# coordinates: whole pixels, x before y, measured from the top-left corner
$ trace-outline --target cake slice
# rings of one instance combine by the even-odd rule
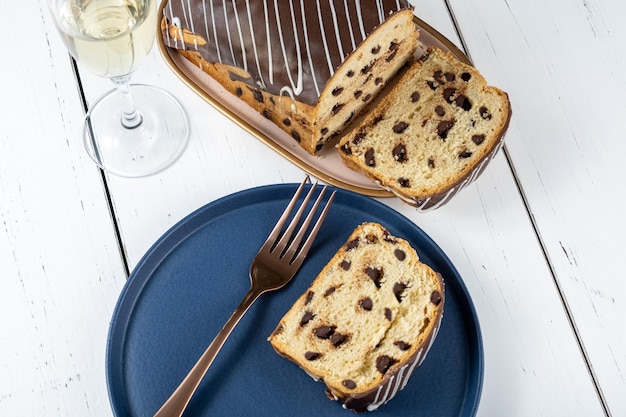
[[[235,1],[169,0],[163,9],[162,34],[165,45],[177,51],[221,84],[224,88],[244,101],[281,128],[310,153],[314,154],[339,133],[368,106],[387,83],[407,61],[413,58],[418,42],[419,33],[413,21],[412,6],[405,0],[380,0],[369,2],[355,0],[335,1]]]
[[[317,277],[309,288],[294,304],[281,320],[269,338],[270,343],[279,354],[291,360],[315,379],[325,382],[329,398],[342,402],[344,407],[358,412],[374,410],[395,396],[406,384],[415,369],[424,359],[437,334],[444,307],[444,285],[441,276],[426,265],[420,262],[417,254],[407,241],[390,235],[384,227],[376,223],[365,223],[358,226]]]
[[[476,69],[459,61],[449,53],[431,46],[401,77],[397,85],[354,130],[342,138],[338,146],[343,162],[349,167],[361,172],[408,203],[423,209],[434,208],[446,203],[454,195],[472,181],[477,178],[500,147],[511,116],[511,107],[507,94],[495,87],[487,85],[485,80]]]

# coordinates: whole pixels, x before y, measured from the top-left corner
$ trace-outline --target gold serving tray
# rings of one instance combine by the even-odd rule
[[[372,197],[394,197],[392,193],[383,189],[363,175],[344,166],[338,153],[334,147],[328,146],[316,156],[311,155],[302,148],[284,131],[226,90],[217,82],[174,50],[165,45],[160,29],[160,18],[159,20],[156,39],[159,51],[170,68],[185,84],[215,108],[249,133],[306,172],[331,185]],[[418,17],[413,18],[420,31],[420,41],[422,45],[415,54],[419,57],[428,46],[435,46],[449,51],[460,60],[471,65],[469,58],[449,40]],[[163,10],[168,0],[163,0],[159,8],[159,16],[163,16]]]

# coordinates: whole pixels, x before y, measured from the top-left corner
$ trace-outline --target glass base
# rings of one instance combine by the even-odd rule
[[[153,86],[134,84],[129,88],[137,109],[141,114],[143,121],[139,126],[129,129],[122,126],[122,102],[117,90],[109,91],[95,103],[86,115],[83,136],[84,144],[88,154],[103,170],[115,175],[125,177],[142,177],[157,173],[168,167],[177,160],[184,150],[189,138],[189,125],[186,113],[176,99],[166,91]]]

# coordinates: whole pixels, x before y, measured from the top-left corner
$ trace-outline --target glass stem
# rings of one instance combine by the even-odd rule
[[[110,78],[115,85],[122,99],[122,113],[121,122],[124,127],[128,129],[133,129],[141,125],[143,118],[140,112],[136,108],[130,91],[129,82],[131,75],[127,74],[122,76]]]

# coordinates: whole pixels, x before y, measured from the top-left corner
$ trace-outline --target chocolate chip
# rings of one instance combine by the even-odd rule
[[[322,149],[323,148],[323,144],[319,143],[321,144],[317,144],[315,147],[315,150],[318,151]]]
[[[363,67],[360,72],[362,73],[360,74],[365,74],[370,73],[373,67],[374,62],[373,61]]]
[[[373,307],[373,302],[371,298],[367,297],[363,298],[364,299],[359,300],[359,306],[365,310],[367,311],[371,311]]]
[[[336,287],[335,286],[331,286],[325,291],[323,296],[326,297],[330,296],[330,295],[336,291]]]
[[[406,147],[404,144],[400,143],[393,148],[392,153],[393,156],[396,161],[401,163],[407,161]]]
[[[374,82],[376,84],[374,85],[378,85],[382,84],[383,80],[383,78],[381,77],[377,77]]]
[[[323,127],[320,132],[322,135],[326,135],[329,131],[330,130],[326,127]]]
[[[455,104],[459,107],[466,111],[469,111],[472,107],[471,101],[465,96],[465,95],[461,94],[455,99]]]
[[[306,311],[301,319],[300,324],[300,326],[304,326],[310,322],[315,316],[312,312],[308,311]]]
[[[308,351],[306,352],[305,353],[305,359],[309,361],[312,361],[318,359],[320,356],[321,358],[321,353],[318,352]]]
[[[347,339],[348,338],[344,335],[340,333],[335,333],[331,336],[330,340],[334,347],[337,347],[344,343]]]
[[[380,288],[380,283],[383,276],[383,270],[380,268],[373,268],[368,266],[365,270],[365,272],[372,281],[373,281],[377,288]]]
[[[399,282],[394,284],[393,288],[393,292],[398,302],[402,302],[402,297],[404,290],[408,287],[403,283]]]
[[[447,137],[449,130],[453,127],[454,123],[454,121],[450,120],[446,120],[439,122],[439,123],[437,127],[437,133],[440,138],[445,140]]]
[[[392,358],[386,355],[380,355],[376,360],[376,367],[378,371],[382,374],[385,374],[389,369],[396,361]]]
[[[441,70],[436,70],[433,74],[433,78],[438,82],[441,84],[443,84],[444,83],[443,74]]]
[[[452,98],[456,93],[456,89],[451,87],[447,88],[445,88],[443,93],[443,97],[447,102],[451,104],[453,102],[453,98]]]
[[[301,137],[299,133],[297,131],[293,130],[291,133],[292,138],[293,138],[298,142],[302,141],[301,140]]]
[[[352,153],[352,151],[348,143],[346,143],[340,147],[341,151],[342,151],[347,155],[351,155]]]
[[[342,384],[345,388],[350,389],[355,389],[357,385],[356,382],[350,379],[347,379],[342,381]]]
[[[351,266],[351,262],[346,260],[343,260],[340,265],[343,270],[347,271],[349,270]]]
[[[353,144],[356,145],[360,144],[362,141],[366,136],[365,132],[358,132],[354,137],[352,141]]]
[[[436,290],[432,292],[430,298],[431,303],[432,303],[437,306],[441,303],[442,299],[441,294]]]
[[[435,167],[435,161],[431,158],[429,158],[428,161],[428,167],[432,169],[436,168]]]
[[[384,311],[385,318],[389,321],[392,321],[392,313],[391,309],[387,308],[385,308]]]
[[[432,81],[428,80],[427,83],[428,87],[432,90],[433,90],[433,91],[437,89],[439,87]]]
[[[403,250],[399,249],[395,249],[394,252],[395,257],[399,260],[402,261],[406,258],[406,254]]]
[[[243,91],[241,87],[237,87],[236,90],[236,94],[237,96],[241,96],[243,95]]]
[[[410,187],[410,180],[406,178],[400,177],[402,178],[398,178],[398,180],[397,180],[401,187],[408,188]]]
[[[351,112],[349,116],[348,116],[344,122],[344,126],[349,124],[353,118],[354,116],[354,112]]]
[[[362,91],[360,90],[356,90],[354,93],[354,97],[357,99],[362,95]]]
[[[316,328],[314,332],[315,336],[321,339],[328,339],[334,332],[336,327],[324,325],[317,328]]]
[[[400,121],[393,126],[393,129],[394,133],[399,134],[403,133],[407,128],[408,128],[409,124],[403,121]]]
[[[393,50],[393,52],[386,58],[386,62],[389,62],[393,60],[397,54],[398,50],[396,49],[397,50]]]
[[[455,80],[455,74],[450,72],[446,72],[444,75],[446,81],[451,82]]]
[[[365,161],[366,165],[370,167],[374,167],[376,165],[375,156],[375,152],[373,148],[370,148],[366,151],[365,156]]]
[[[379,53],[381,49],[380,45],[377,45],[371,49],[371,53],[373,54],[377,54]]]
[[[343,87],[337,87],[333,89],[331,93],[333,96],[337,96],[340,95],[343,90]]]
[[[290,126],[291,124],[291,120],[289,118],[285,118],[284,120],[283,118],[283,124],[286,126]]]
[[[264,99],[262,93],[258,90],[253,90],[253,95],[256,100],[261,103],[265,102],[264,101]]]
[[[472,152],[468,150],[464,150],[460,152],[459,151],[458,157],[461,159],[466,159],[472,156]]]
[[[331,114],[334,115],[335,115],[346,105],[343,103],[336,103],[331,110]]]
[[[352,249],[357,248],[359,245],[359,239],[358,237],[348,242],[347,241],[346,248],[348,251]]]
[[[397,43],[393,41],[391,42],[390,43],[389,50],[392,51],[396,50],[398,47],[398,43]]]
[[[484,106],[482,106],[481,108],[480,106],[479,112],[480,116],[485,120],[490,120],[492,116],[488,109]]]
[[[471,74],[467,72],[465,72],[461,74],[461,78],[462,80],[467,82],[468,81],[471,79]]]
[[[483,134],[472,135],[471,139],[474,144],[479,145],[483,143],[485,139],[485,135]]]
[[[420,97],[421,97],[419,92],[417,91],[416,91],[412,93],[410,97],[411,102],[415,103],[415,102],[419,101]]]
[[[409,349],[410,349],[411,345],[403,341],[395,341],[394,343],[395,347],[396,345],[400,350],[405,351]]]
[[[361,101],[366,102],[370,100],[372,96],[371,94],[368,94],[361,99],[363,100]]]
[[[310,290],[309,290],[305,299],[305,305],[309,304],[311,302],[314,295],[314,292]]]
[[[445,115],[445,111],[442,105],[437,105],[435,109],[435,113],[440,117],[443,117]]]
[[[347,77],[352,77],[354,76],[354,72],[353,70],[349,70],[346,74]]]

